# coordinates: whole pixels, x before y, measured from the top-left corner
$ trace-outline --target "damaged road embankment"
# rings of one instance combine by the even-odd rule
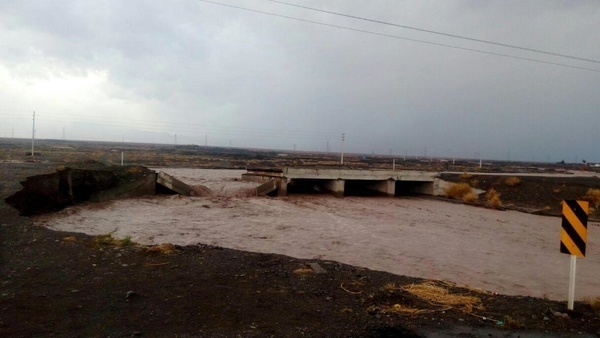
[[[152,195],[156,193],[156,172],[141,166],[103,167],[86,168],[65,166],[59,166],[55,173],[32,176],[21,182],[23,189],[7,198],[6,202],[18,210],[23,215],[34,215],[58,211],[68,206],[89,201],[96,202],[147,195]]]

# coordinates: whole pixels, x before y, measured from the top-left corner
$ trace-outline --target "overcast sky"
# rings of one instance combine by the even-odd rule
[[[346,133],[346,149],[353,152],[444,157],[474,157],[480,151],[484,158],[522,160],[579,162],[600,160],[600,2],[596,1],[516,1],[286,0],[291,3],[406,26],[588,59],[587,61],[505,47],[328,14],[264,0],[214,0],[219,3],[352,29],[338,28],[199,1],[46,1],[4,0],[0,4],[0,137],[31,137],[32,111],[36,112],[36,137],[44,138],[171,143],[188,144],[253,147],[302,150],[340,150],[342,133]],[[582,68],[574,68],[411,41],[398,37]]]

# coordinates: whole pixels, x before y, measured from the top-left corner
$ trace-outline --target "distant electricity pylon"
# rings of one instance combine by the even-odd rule
[[[35,110],[33,113],[32,134],[32,143],[31,156],[34,157],[34,148],[35,130]]]
[[[345,133],[342,133],[342,139],[341,137],[342,142],[341,149],[341,153],[340,164],[343,165],[344,161],[344,153],[345,137]]]

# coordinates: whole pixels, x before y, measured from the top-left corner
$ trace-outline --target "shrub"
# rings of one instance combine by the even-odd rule
[[[600,296],[595,296],[597,297],[590,297],[585,299],[585,300],[595,312],[600,312]]]
[[[599,208],[600,206],[600,189],[593,189],[589,188],[587,192],[583,199],[590,202],[595,208]]]
[[[462,197],[463,201],[471,203],[476,202],[478,199],[479,198],[478,195],[472,192],[471,192]]]
[[[525,324],[520,319],[511,317],[511,316],[506,315],[505,317],[504,315],[504,323],[506,326],[507,327],[513,329],[521,329],[525,327]]]
[[[151,253],[160,253],[165,254],[178,253],[179,251],[174,245],[169,243],[164,243],[166,244],[155,245],[147,247],[146,252]]]
[[[509,186],[510,187],[514,187],[520,185],[521,181],[519,177],[513,176],[509,176],[511,177],[507,177],[504,181],[505,185]]]
[[[502,204],[502,203],[500,199],[500,194],[493,188],[492,188],[487,192],[486,197],[487,205],[495,209],[501,208]]]
[[[113,235],[117,230],[117,228],[109,233],[95,236],[93,239],[93,243],[97,246],[119,246],[121,247],[133,245],[135,243],[131,240],[131,236],[127,236],[122,239],[115,238]]]
[[[471,179],[473,180],[470,180],[470,185],[473,187],[477,187],[479,183],[479,180],[475,179]]]
[[[466,195],[470,193],[473,193],[471,187],[466,183],[455,183],[457,184],[453,184],[447,188],[446,187],[445,193],[447,197],[454,199],[461,199]]]
[[[472,175],[467,172],[465,172],[461,174],[460,177],[462,179],[466,180],[472,177]]]
[[[133,166],[127,170],[127,174],[131,175],[136,176],[140,175],[142,172],[141,168],[137,167],[138,166]]]

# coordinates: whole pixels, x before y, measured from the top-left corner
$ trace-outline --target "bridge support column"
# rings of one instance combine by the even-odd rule
[[[376,191],[381,194],[384,195],[391,197],[395,196],[395,193],[396,181],[391,179],[389,180],[376,182],[369,186],[369,189]]]
[[[332,192],[335,197],[343,197],[344,193],[345,181],[340,179],[336,179],[338,180],[332,180],[328,181],[325,185],[325,187],[328,191]]]
[[[277,178],[276,181],[277,192],[277,196],[282,197],[287,196],[287,189],[288,183],[287,178]]]

